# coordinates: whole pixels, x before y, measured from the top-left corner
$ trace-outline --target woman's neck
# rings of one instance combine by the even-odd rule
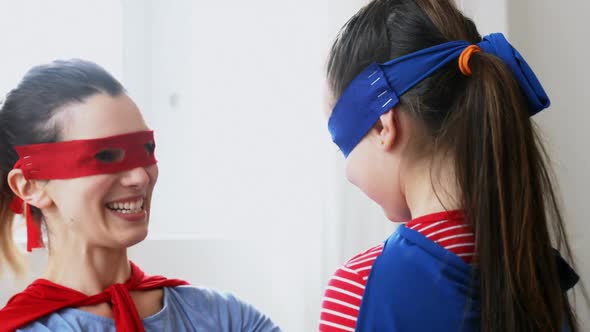
[[[93,295],[101,292],[105,289],[114,284],[123,283],[130,277],[131,271],[126,249],[116,249],[100,247],[87,246],[73,246],[71,243],[51,248],[47,268],[43,276],[43,278],[58,284],[81,292],[87,295]]]

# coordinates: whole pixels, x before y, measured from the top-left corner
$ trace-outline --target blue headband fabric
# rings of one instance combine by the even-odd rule
[[[398,104],[400,96],[420,82],[448,63],[457,59],[465,48],[471,44],[466,41],[452,41],[405,55],[382,64],[373,63],[366,68],[352,81],[341,95],[332,112],[328,125],[333,140],[339,147],[346,158],[354,148],[373,126],[380,116]],[[502,33],[495,33],[484,37],[482,41],[477,44],[484,52],[490,53],[500,58],[509,68],[518,83],[528,102],[531,117],[551,104],[541,84],[522,56],[506,39]]]

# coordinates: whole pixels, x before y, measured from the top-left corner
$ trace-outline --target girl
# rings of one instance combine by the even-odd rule
[[[333,139],[346,157],[346,177],[382,207],[389,220],[407,222],[383,243],[354,257],[335,273],[326,289],[320,323],[321,331],[525,331],[578,331],[577,325],[565,292],[577,282],[578,277],[551,246],[563,244],[569,255],[563,222],[551,181],[547,157],[529,117],[550,105],[541,85],[522,57],[500,33],[481,38],[473,22],[461,14],[449,0],[374,0],[352,17],[342,29],[329,54],[327,76],[334,107],[330,115],[329,126]]]
[[[32,283],[25,291],[14,296],[0,312],[0,331],[166,331],[280,331],[271,321],[251,306],[233,297],[202,288],[188,287],[184,281],[144,275],[140,269],[128,260],[127,248],[143,240],[147,234],[152,193],[158,176],[158,169],[154,153],[155,144],[153,135],[133,101],[128,97],[120,83],[99,66],[82,60],[60,61],[31,69],[16,88],[9,93],[0,110],[0,147],[2,180],[0,190],[0,262],[20,272],[19,255],[12,238],[12,224],[15,213],[26,215],[29,250],[43,246],[40,227],[43,223],[47,231],[49,250],[48,266],[42,278]]]

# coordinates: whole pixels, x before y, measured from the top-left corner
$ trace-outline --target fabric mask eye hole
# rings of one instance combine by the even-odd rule
[[[145,143],[144,146],[149,155],[153,155],[155,150],[155,143],[153,142],[147,142],[149,143]]]
[[[100,162],[105,163],[109,163],[118,162],[124,159],[125,153],[125,151],[121,149],[107,148],[109,149],[104,149],[95,154],[95,159]]]

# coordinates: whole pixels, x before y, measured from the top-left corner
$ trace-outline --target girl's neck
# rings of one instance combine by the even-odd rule
[[[416,218],[422,216],[443,211],[458,210],[463,208],[460,202],[460,189],[455,178],[452,165],[449,161],[441,161],[438,165],[438,169],[431,171],[431,163],[427,162],[414,165],[404,174],[403,191],[405,195],[406,202],[412,218]]]

